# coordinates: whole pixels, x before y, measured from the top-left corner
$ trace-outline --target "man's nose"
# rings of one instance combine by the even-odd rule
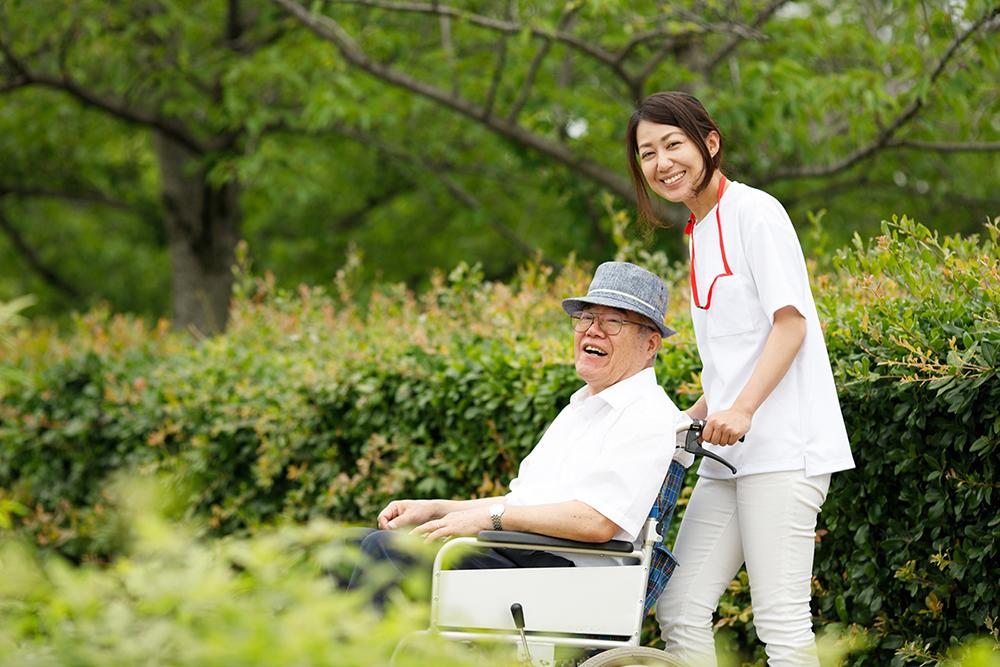
[[[591,335],[603,336],[607,336],[606,332],[602,329],[601,318],[595,317],[588,328],[584,333]]]

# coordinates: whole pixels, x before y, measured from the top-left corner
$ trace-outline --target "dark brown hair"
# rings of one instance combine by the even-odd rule
[[[723,154],[722,134],[718,126],[698,99],[687,93],[676,91],[654,93],[643,100],[629,119],[625,140],[626,158],[632,183],[635,190],[640,219],[653,226],[663,226],[663,222],[657,218],[653,210],[644,176],[638,161],[638,149],[636,133],[639,122],[643,120],[654,123],[679,127],[696,145],[707,167],[695,194],[701,193],[709,184],[716,170],[721,167]],[[706,138],[713,131],[719,134],[719,149],[715,156],[711,155],[706,144]]]

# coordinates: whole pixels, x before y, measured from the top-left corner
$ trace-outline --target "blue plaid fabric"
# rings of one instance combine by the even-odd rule
[[[657,520],[659,534],[665,539],[684,480],[685,468],[678,462],[672,461],[662,484],[657,500],[648,516]],[[654,545],[650,568],[644,607],[646,614],[653,608],[677,565],[675,557],[661,540]]]

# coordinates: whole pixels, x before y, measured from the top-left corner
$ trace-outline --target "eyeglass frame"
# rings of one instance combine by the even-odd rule
[[[600,329],[609,336],[616,336],[622,332],[624,324],[631,324],[645,328],[657,333],[660,333],[655,327],[646,323],[637,321],[629,320],[611,315],[605,315],[585,310],[580,310],[570,314],[571,320],[575,320],[573,324],[574,331],[578,333],[585,333],[597,322]],[[620,323],[618,330],[613,333],[605,328],[605,324],[611,316],[611,321]],[[589,322],[584,329],[577,329],[578,323],[586,322],[589,318]]]

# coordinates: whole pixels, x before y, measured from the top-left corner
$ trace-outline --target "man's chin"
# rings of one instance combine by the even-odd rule
[[[595,369],[591,364],[584,364],[576,363],[576,371],[579,377],[587,384],[592,385],[600,379],[601,374],[599,369]]]

